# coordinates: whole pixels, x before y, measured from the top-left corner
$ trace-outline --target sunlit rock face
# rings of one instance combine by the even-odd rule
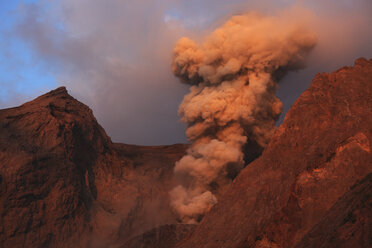
[[[348,244],[360,242],[358,247],[367,247],[372,244],[360,234],[358,238],[353,237],[352,230],[346,230],[338,221],[347,209],[336,211],[337,206],[347,206],[345,202],[338,203],[339,198],[346,194],[347,199],[353,198],[353,193],[349,192],[351,187],[372,172],[372,60],[357,59],[353,67],[345,67],[329,74],[325,73],[317,74],[310,87],[296,101],[261,156],[242,170],[229,189],[207,215],[193,233],[177,247],[230,247],[296,247],[313,247],[311,241],[315,234],[320,236],[315,238],[317,244],[328,244],[324,247],[337,247],[336,245],[329,246],[330,229],[333,225],[345,234],[333,234],[340,244],[354,238]],[[357,220],[361,231],[367,235],[371,220]],[[365,208],[370,212],[371,205],[361,205],[361,216],[367,216]],[[358,216],[358,205],[352,205],[351,216]],[[364,193],[365,197],[364,201],[370,201],[371,187]],[[326,227],[325,233],[315,229],[318,225]],[[328,227],[325,220],[330,220]]]
[[[323,247],[336,248],[341,247],[345,248],[350,247],[371,247],[371,235],[370,231],[372,214],[371,208],[372,204],[371,192],[372,184],[372,172],[364,178],[364,179],[352,186],[348,192],[343,195],[321,220],[321,221],[314,226],[296,246],[296,248],[315,247]]]

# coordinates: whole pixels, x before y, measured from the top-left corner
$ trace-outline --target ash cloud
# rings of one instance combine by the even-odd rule
[[[203,43],[199,44],[188,38],[181,38],[175,46],[172,67],[173,72],[184,83],[191,85],[190,93],[185,96],[179,108],[179,114],[187,126],[186,134],[192,144],[183,158],[176,163],[174,171],[176,176],[183,182],[170,192],[172,206],[182,222],[189,223],[196,223],[217,201],[216,192],[231,180],[229,171],[233,170],[237,172],[244,167],[245,161],[255,159],[243,153],[243,149],[262,151],[269,141],[275,129],[275,124],[282,110],[282,103],[275,95],[277,81],[289,71],[303,68],[305,59],[311,50],[315,47],[317,39],[315,33],[309,30],[306,24],[306,18],[301,17],[304,10],[292,9],[273,16],[266,16],[256,13],[234,16],[221,27],[205,38]]]

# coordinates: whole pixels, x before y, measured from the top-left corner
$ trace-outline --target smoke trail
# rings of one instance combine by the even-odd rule
[[[187,124],[187,135],[192,144],[183,158],[177,162],[174,170],[176,177],[180,180],[180,184],[170,192],[172,206],[182,222],[189,223],[198,222],[203,215],[218,201],[214,194],[243,168],[246,161],[250,161],[256,157],[268,143],[275,129],[275,122],[281,113],[282,103],[275,95],[276,83],[287,71],[303,68],[305,55],[315,46],[316,38],[314,34],[309,31],[292,16],[287,14],[270,17],[266,17],[256,13],[251,13],[244,15],[234,16],[205,39],[204,43],[200,45],[187,38],[180,39],[175,46],[172,67],[173,72],[184,83],[192,85],[189,94],[185,96],[179,108],[179,113],[182,117],[182,121]]]

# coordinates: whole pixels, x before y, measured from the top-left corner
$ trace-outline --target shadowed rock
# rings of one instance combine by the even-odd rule
[[[169,248],[174,247],[176,243],[183,239],[194,229],[196,225],[188,224],[175,224],[171,225],[166,225],[153,229],[138,236],[126,242],[122,247],[123,248]]]

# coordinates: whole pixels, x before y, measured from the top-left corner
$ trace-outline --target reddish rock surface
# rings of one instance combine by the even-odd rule
[[[175,246],[177,242],[183,239],[194,229],[196,225],[188,224],[173,224],[171,225],[166,225],[153,229],[142,234],[126,242],[121,248],[171,248]]]
[[[309,231],[298,245],[296,245],[296,248],[312,248],[310,247],[327,248],[372,247],[372,199],[371,195],[372,183],[372,174],[368,174],[363,180],[352,187],[350,191],[340,198],[320,222]]]
[[[176,223],[176,218],[169,209],[168,191],[175,185],[172,179],[174,163],[185,153],[186,145],[180,145],[153,147],[144,147],[112,143],[110,139],[96,121],[90,109],[70,96],[64,88],[59,88],[19,107],[0,110],[0,247],[105,247],[123,242],[132,237],[160,225]]]
[[[277,130],[269,144],[260,157],[245,168],[234,181],[230,188],[212,209],[188,238],[178,244],[177,248],[207,248],[274,247],[288,248],[296,246],[319,247],[308,242],[312,236],[317,225],[324,225],[324,218],[336,219],[341,217],[333,216],[332,206],[345,206],[337,202],[340,197],[347,193],[354,184],[372,172],[372,157],[371,153],[372,137],[372,60],[358,59],[353,67],[345,67],[331,74],[323,73],[316,76],[309,89],[305,91],[293,105],[282,124]],[[332,225],[338,228],[339,222],[326,226],[328,233],[317,232],[319,244],[328,244]],[[346,234],[337,234],[337,239],[347,240],[352,238],[349,231],[341,227],[337,230]],[[371,191],[369,186],[364,201],[370,201]],[[370,246],[371,233],[369,229],[365,232]]]

